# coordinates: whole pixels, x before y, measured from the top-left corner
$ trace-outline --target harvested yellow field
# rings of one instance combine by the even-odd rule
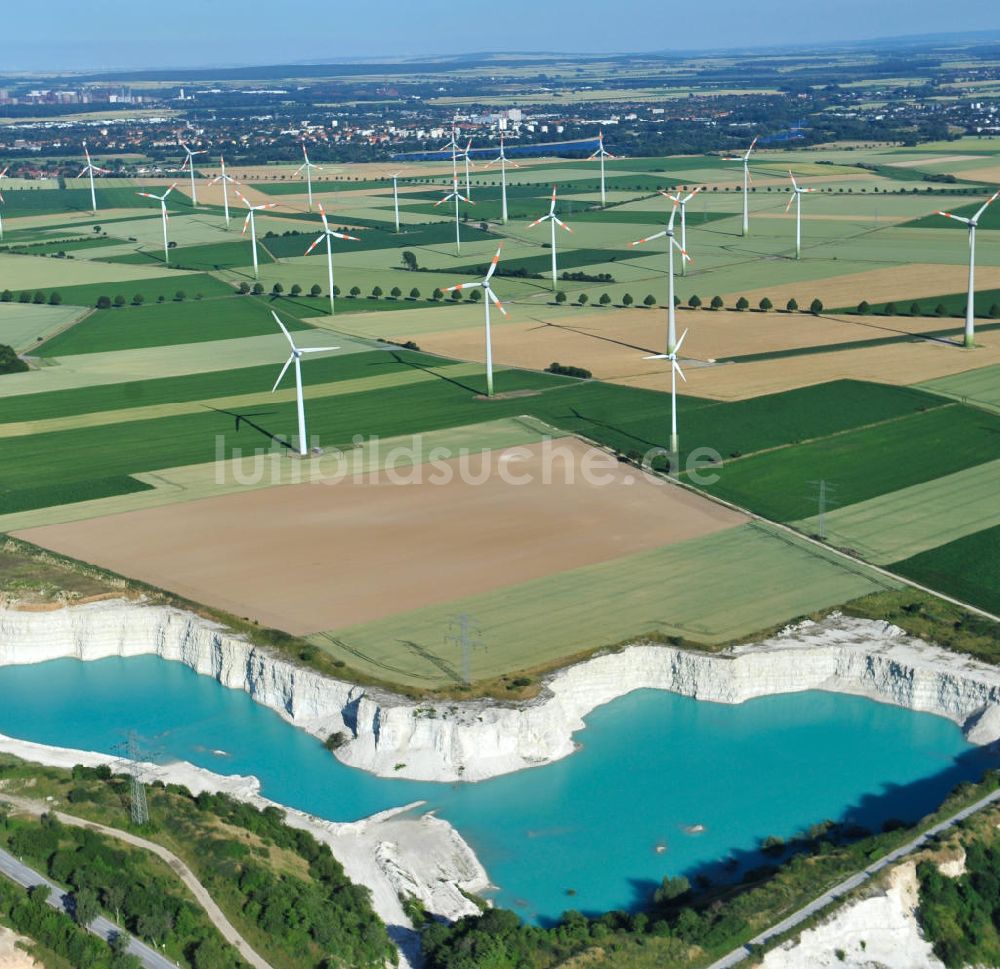
[[[969,155],[956,155],[943,155],[923,157],[888,163],[888,167],[901,168],[901,169],[912,168],[919,168],[931,164],[944,164],[956,162],[964,162],[969,160]]]
[[[851,379],[901,385],[907,385],[1000,363],[1000,334],[988,333],[976,339],[981,345],[972,352],[939,342],[922,342],[843,350],[747,363],[737,363],[706,367],[687,367],[685,393],[718,400],[739,400],[840,379]],[[634,386],[663,391],[669,389],[669,374],[664,370],[662,374],[624,379],[619,382]]]
[[[864,299],[873,304],[892,300],[908,302],[931,296],[963,291],[967,285],[967,268],[962,264],[950,265],[916,263],[821,279],[775,285],[744,292],[731,293],[723,297],[729,302],[745,295],[753,306],[763,297],[769,297],[776,306],[784,305],[790,298],[794,298],[805,308],[817,297],[829,308],[854,306]],[[982,288],[1000,288],[1000,267],[980,265],[977,269],[977,285]]]
[[[994,164],[985,167],[962,171],[962,178],[970,180],[980,180],[991,183],[1000,184],[1000,164]]]
[[[662,361],[644,361],[643,356],[664,351],[666,340],[666,310],[632,309],[599,310],[562,316],[552,312],[500,325],[493,333],[494,358],[501,364],[539,370],[554,362],[586,368],[601,379],[627,383],[644,374],[659,375],[665,373]],[[940,330],[943,322],[935,318],[832,317],[801,314],[679,310],[678,333],[689,330],[683,349],[683,358],[706,361],[760,353],[840,344]],[[484,357],[483,326],[478,322],[474,325],[420,335],[421,349],[448,357],[481,361]]]

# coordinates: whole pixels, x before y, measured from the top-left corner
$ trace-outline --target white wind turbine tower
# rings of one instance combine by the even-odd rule
[[[302,379],[301,370],[301,358],[303,354],[325,352],[341,349],[337,347],[307,348],[297,347],[288,331],[276,313],[272,310],[272,315],[291,346],[291,353],[280,373],[272,389],[272,393],[276,391],[290,365],[294,362],[296,382],[299,449],[300,456],[308,456],[308,440],[306,434],[306,428]]]
[[[571,233],[571,228],[560,220],[555,214],[555,209],[557,193],[557,188],[553,185],[549,213],[541,217],[529,225],[529,229],[534,227],[546,221],[550,222],[551,228],[552,285],[554,291],[557,286],[557,258],[556,235],[555,229],[557,225]]]
[[[755,137],[748,149],[743,155],[734,157],[726,157],[722,160],[729,161],[737,161],[742,163],[743,167],[743,212],[742,235],[747,236],[749,231],[748,200],[749,185],[752,180],[749,170],[749,162],[750,156],[754,149],[758,139],[759,138]]]
[[[350,235],[333,231],[329,227],[325,211],[321,202],[318,207],[322,220],[323,232],[307,249],[305,255],[309,255],[316,246],[325,238],[328,268],[328,280],[331,315],[334,315],[334,280],[332,247],[331,243],[333,238],[354,241],[361,240]]]
[[[471,137],[467,143],[466,147],[459,157],[464,157],[465,173],[465,179],[466,195],[471,199],[470,164],[470,153],[472,142]]]
[[[268,203],[253,205],[243,194],[236,190],[237,195],[249,209],[248,213],[244,221],[243,229],[241,234],[245,235],[248,224],[251,230],[253,265],[255,279],[259,278],[258,256],[257,249],[255,225],[255,212],[275,207],[277,203]]]
[[[453,180],[457,182],[458,173],[457,166],[457,161],[460,156],[459,146],[457,142],[457,127],[453,121],[449,143],[439,150],[441,152],[450,151],[453,164]]]
[[[194,156],[208,152],[205,150],[191,150],[185,142],[179,141],[179,143],[186,153],[186,157],[181,167],[181,172],[187,167],[190,172],[192,203],[195,207],[198,203],[196,192],[195,174],[194,167]]]
[[[1000,189],[989,198],[971,218],[961,217],[948,212],[939,211],[934,213],[960,222],[968,226],[969,256],[968,288],[964,340],[964,347],[969,348],[974,347],[974,320],[975,316],[974,307],[975,285],[975,249],[976,231],[979,220],[986,210],[1000,195]]]
[[[667,355],[675,353],[678,345],[676,338],[676,313],[674,287],[674,258],[673,253],[675,248],[680,251],[683,261],[690,261],[690,257],[677,241],[674,232],[674,222],[678,206],[675,201],[666,229],[649,237],[628,244],[632,247],[667,236],[668,240],[668,320]]]
[[[803,194],[815,192],[813,188],[803,188],[798,185],[791,171],[789,169],[789,175],[792,185],[791,194],[785,212],[788,212],[793,202],[796,204],[796,259],[801,259],[801,198]]]
[[[222,181],[224,199],[225,217],[227,228],[230,226],[230,217],[228,193],[228,184],[232,183],[235,187],[237,180],[233,178],[226,173],[224,157],[220,155],[221,173],[212,180],[211,185]]]
[[[672,201],[679,207],[681,216],[681,236],[680,249],[687,253],[686,236],[686,205],[700,192],[702,187],[698,186],[690,193],[685,197],[681,197],[679,191],[676,196],[665,192],[659,193]],[[688,260],[682,260],[682,275],[686,275],[686,265]]]
[[[604,148],[603,133],[603,128],[599,133],[599,147],[587,160],[592,160],[596,158],[600,158],[601,188],[601,202],[603,208],[606,204],[605,159],[606,158],[614,159],[616,157]]]
[[[457,175],[453,179],[453,191],[435,203],[435,207],[439,205],[454,199],[455,205],[456,248],[456,254],[460,254],[459,203],[461,201],[470,204],[475,204],[468,198],[460,194],[458,190],[458,186]]]
[[[490,302],[494,303],[503,315],[507,315],[506,311],[491,287],[491,280],[496,270],[501,255],[502,243],[500,244],[484,279],[478,282],[462,283],[446,288],[445,293],[470,288],[483,288],[485,295],[484,301],[485,321],[486,374],[487,382],[487,396],[492,397],[494,392],[490,308]]]
[[[393,184],[394,212],[395,216],[395,230],[397,234],[400,232],[400,216],[399,209],[398,186],[398,179],[401,172],[396,172],[389,176],[392,180]]]
[[[514,168],[519,168],[517,164],[507,159],[505,152],[504,136],[501,132],[499,155],[485,166],[487,168],[499,163],[501,167],[502,211],[502,221],[505,225],[508,221],[507,189],[506,176],[506,168],[508,164]]]
[[[677,455],[679,448],[679,442],[677,426],[676,376],[687,382],[677,360],[677,355],[688,331],[685,330],[673,351],[666,354],[651,355],[644,358],[649,360],[658,359],[665,359],[671,361],[671,401],[672,405],[670,447],[671,453]]]
[[[95,172],[103,174],[107,174],[108,170],[99,167],[94,165],[85,141],[83,143],[86,160],[86,164],[78,177],[83,177],[84,173],[89,175],[89,184],[92,202],[92,212],[96,214],[97,210],[94,177]]]
[[[306,174],[309,211],[312,211],[313,205],[313,199],[311,177],[312,168],[318,171],[322,171],[322,166],[312,163],[309,159],[305,143],[303,140],[302,147],[304,159],[304,163],[295,171],[296,176],[304,170]]]
[[[164,258],[165,264],[169,263],[169,249],[167,228],[168,226],[168,215],[166,203],[166,198],[178,183],[174,182],[161,196],[145,192],[135,193],[140,196],[160,201],[163,234],[164,254]]]
[[[8,165],[0,174],[0,180],[7,177],[7,172],[10,170]],[[0,214],[0,241],[3,237],[3,227],[2,214]],[[0,204],[5,204],[5,200],[0,190]]]

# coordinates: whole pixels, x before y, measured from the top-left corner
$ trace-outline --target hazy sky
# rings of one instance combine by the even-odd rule
[[[819,42],[926,33],[1000,28],[1000,16],[983,16],[990,4],[979,0],[949,0],[946,19],[938,0],[846,0],[821,4],[745,0],[465,0],[172,0],[165,4],[95,0],[44,0],[40,4],[12,0],[0,20],[4,34],[0,70],[83,69],[254,64],[386,55],[395,56],[484,50],[601,52],[709,48]]]

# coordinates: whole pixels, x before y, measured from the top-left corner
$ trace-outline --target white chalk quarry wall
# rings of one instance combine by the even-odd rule
[[[441,781],[481,779],[556,760],[574,751],[573,732],[583,727],[583,718],[591,709],[638,688],[658,688],[714,702],[737,703],[758,696],[815,689],[845,692],[948,717],[962,725],[971,741],[984,744],[1000,738],[1000,670],[915,640],[889,624],[834,615],[821,622],[799,624],[768,640],[709,655],[656,645],[637,645],[596,657],[551,675],[538,699],[519,705],[482,701],[418,703],[382,691],[367,689],[302,669],[211,622],[171,607],[112,600],[42,612],[0,609],[0,665],[35,663],[68,656],[83,660],[150,654],[181,662],[231,688],[239,689],[321,739],[338,730],[354,738],[336,752],[341,761],[379,775]]]

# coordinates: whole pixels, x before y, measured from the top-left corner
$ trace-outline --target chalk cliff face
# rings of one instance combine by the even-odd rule
[[[964,726],[971,741],[982,745],[1000,738],[1000,670],[915,640],[889,624],[838,616],[790,627],[774,638],[709,655],[642,643],[599,656],[551,675],[537,699],[520,705],[483,702],[420,704],[382,691],[367,689],[305,670],[228,632],[221,626],[173,608],[113,600],[43,612],[0,609],[0,665],[34,663],[65,656],[89,661],[110,656],[156,655],[181,662],[231,688],[242,689],[295,724],[321,738],[339,730],[353,738],[336,752],[343,762],[380,775],[430,780],[477,780],[556,760],[574,751],[573,733],[584,726],[582,718],[593,708],[638,688],[664,689],[707,701],[735,703],[763,695],[819,689],[849,693],[948,717]]]

